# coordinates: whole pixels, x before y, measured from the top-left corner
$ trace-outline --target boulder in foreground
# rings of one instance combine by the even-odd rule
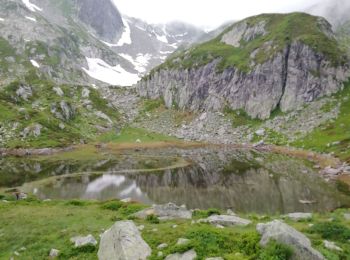
[[[262,236],[260,243],[263,247],[267,245],[269,241],[274,240],[279,243],[289,245],[293,250],[293,259],[298,260],[302,260],[306,259],[311,260],[321,260],[325,259],[319,252],[312,248],[310,240],[304,235],[298,231],[286,224],[279,220],[275,220],[266,224],[262,223],[257,225],[257,230]]]
[[[151,249],[148,245],[142,238],[138,229],[135,224],[131,221],[119,221],[114,224],[109,230],[102,234],[101,239],[100,246],[98,252],[98,260],[146,260],[151,254]]]

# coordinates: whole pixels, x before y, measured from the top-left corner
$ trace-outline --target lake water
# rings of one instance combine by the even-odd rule
[[[212,208],[231,209],[237,212],[266,213],[272,214],[294,212],[321,211],[328,211],[346,205],[350,205],[349,198],[338,192],[334,185],[323,180],[315,170],[310,162],[281,155],[241,149],[221,148],[174,149],[176,148],[131,151],[125,151],[121,154],[105,153],[96,159],[92,158],[81,159],[55,157],[33,158],[20,158],[6,157],[0,159],[0,187],[19,187],[22,191],[36,194],[40,199],[88,199],[101,200],[130,198],[148,204],[173,202],[180,205],[185,203],[188,208]]]

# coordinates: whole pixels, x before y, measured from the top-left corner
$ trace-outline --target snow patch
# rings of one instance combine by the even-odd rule
[[[4,21],[6,20],[0,17],[0,21]]]
[[[35,18],[27,16],[25,16],[25,18],[31,21],[36,22],[37,20]]]
[[[173,51],[160,51],[160,54],[164,54],[165,55],[173,53]]]
[[[128,72],[122,68],[119,64],[113,67],[108,64],[104,61],[100,59],[94,58],[90,58],[86,57],[89,69],[83,68],[82,67],[83,71],[93,78],[111,85],[130,86],[134,84],[139,80],[139,76],[135,74]]]
[[[157,39],[162,42],[167,43],[168,43],[168,41],[166,35],[160,36],[157,34],[156,35]]]
[[[150,54],[143,54],[141,53],[137,54],[136,60],[131,56],[127,54],[122,54],[124,53],[120,54],[119,55],[133,64],[135,69],[136,70],[140,73],[144,73],[146,72],[146,68],[149,63],[150,59],[152,58],[152,55]]]
[[[30,0],[22,0],[23,4],[31,11],[34,12],[38,11],[42,11],[42,8],[39,7],[34,4],[31,3]]]
[[[131,36],[131,32],[130,27],[128,21],[129,20],[123,19],[123,23],[125,26],[124,31],[121,37],[116,45],[117,46],[122,46],[126,44],[130,45],[132,43]]]
[[[38,64],[39,63],[34,60],[30,60],[31,63],[34,67],[39,68],[40,68],[40,65]]]

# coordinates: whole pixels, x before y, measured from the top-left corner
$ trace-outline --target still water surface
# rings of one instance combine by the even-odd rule
[[[8,157],[0,159],[0,187],[20,187],[22,191],[35,193],[40,199],[90,199],[101,200],[130,198],[148,204],[173,202],[179,204],[185,204],[190,208],[211,208],[232,209],[237,212],[250,212],[274,214],[278,213],[316,211],[328,211],[344,205],[349,205],[349,199],[337,191],[334,185],[324,181],[313,168],[310,162],[281,155],[255,151],[223,148],[202,148],[187,150],[169,148],[137,151],[126,151],[122,154],[105,154],[97,159],[91,158],[75,160],[74,158],[65,159],[51,158],[12,158]]]

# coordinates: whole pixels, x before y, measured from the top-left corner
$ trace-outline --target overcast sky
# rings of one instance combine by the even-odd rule
[[[280,12],[301,11],[317,3],[321,3],[328,0],[209,0],[123,0],[113,0],[122,14],[139,18],[151,23],[162,23],[177,20],[208,28],[214,28],[222,24],[227,21],[238,20],[253,15],[270,12]]]

